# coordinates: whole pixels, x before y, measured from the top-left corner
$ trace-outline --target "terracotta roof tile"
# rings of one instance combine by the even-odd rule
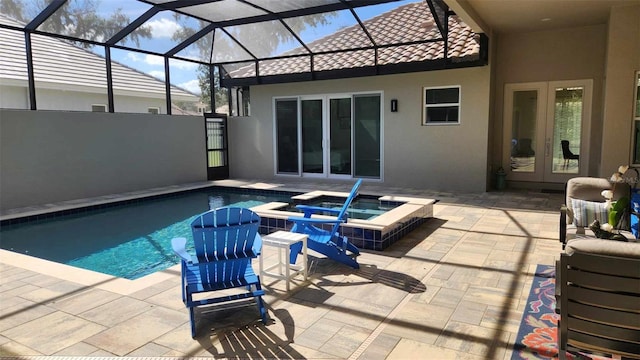
[[[440,41],[406,45],[388,46],[394,44],[414,42],[437,39],[441,36],[427,3],[418,2],[402,6],[363,22],[376,45],[381,46],[378,50],[378,64],[382,65],[444,59],[444,43]],[[479,54],[479,35],[476,34],[456,16],[449,16],[448,56],[454,62],[477,58]],[[308,44],[312,52],[357,49],[374,46],[358,24],[341,30]],[[328,54],[318,54],[313,57],[313,70],[317,71],[375,66],[375,50],[358,50]],[[311,72],[311,56],[288,58],[273,60],[263,60],[259,62],[259,71],[261,76]],[[255,73],[254,65],[236,68],[233,72],[228,66],[227,70],[233,78],[254,77]],[[282,55],[300,53],[298,48]]]

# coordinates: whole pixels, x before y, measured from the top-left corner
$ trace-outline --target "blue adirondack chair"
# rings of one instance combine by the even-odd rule
[[[356,258],[360,253],[358,248],[349,242],[348,237],[339,234],[340,224],[347,222],[347,210],[357,193],[363,179],[358,179],[340,210],[328,208],[303,205],[295,206],[304,212],[304,217],[291,217],[287,218],[294,223],[291,232],[306,234],[308,235],[307,247],[322,254],[329,258],[357,269],[359,268]],[[336,215],[336,219],[324,219],[312,218],[313,213],[322,213]],[[290,261],[294,264],[300,250],[292,248]],[[325,224],[333,224],[331,230],[326,230],[321,227]]]
[[[246,208],[232,207],[223,207],[203,213],[191,223],[195,252],[195,256],[186,251],[187,240],[183,238],[173,238],[172,245],[174,252],[181,258],[182,300],[189,309],[192,337],[196,336],[194,316],[194,307],[255,297],[263,323],[267,323],[267,313],[261,296],[265,294],[261,286],[259,276],[255,274],[250,261],[257,257],[260,251],[262,241],[258,233],[260,218],[256,213]],[[238,294],[220,296],[196,300],[192,299],[194,294],[240,287],[246,287],[246,292]]]

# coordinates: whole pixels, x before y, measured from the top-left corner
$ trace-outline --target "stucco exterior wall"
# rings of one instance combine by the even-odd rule
[[[103,195],[206,180],[205,136],[202,117],[134,114],[12,110],[0,109],[0,206],[2,210],[27,206]]]
[[[276,179],[274,164],[274,132],[273,97],[320,94],[349,93],[382,91],[383,115],[383,182],[391,187],[397,186],[426,189],[478,192],[486,190],[490,69],[484,67],[346,79],[256,86],[251,87],[251,117],[234,117],[229,120],[230,173],[232,178],[247,178]],[[461,85],[461,120],[459,125],[421,126],[423,87]],[[398,112],[390,113],[390,99],[398,99]]]
[[[593,86],[590,149],[591,147],[588,175],[597,174],[600,155],[599,150],[601,142],[602,120],[603,74],[607,34],[606,25],[597,25],[584,27],[525,33],[499,34],[493,37],[497,43],[496,57],[493,64],[495,68],[495,88],[493,106],[494,115],[491,130],[492,137],[491,162],[493,169],[503,164],[503,142],[504,94],[505,84],[546,81],[588,79],[593,79]]]
[[[613,7],[610,16],[608,30],[608,38],[606,58],[606,79],[604,99],[604,127],[602,131],[601,162],[599,176],[608,177],[620,166],[631,163],[632,145],[631,137],[633,125],[633,116],[635,76],[635,71],[640,70],[640,6]]]

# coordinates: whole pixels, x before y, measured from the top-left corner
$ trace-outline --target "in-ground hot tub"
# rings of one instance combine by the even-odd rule
[[[389,208],[380,212],[367,209],[358,209],[354,211],[362,213],[372,212],[375,216],[364,219],[349,216],[348,222],[341,225],[340,230],[341,234],[347,236],[354,245],[361,249],[384,250],[408,233],[429,219],[433,217],[433,204],[438,202],[434,199],[394,196],[382,196],[376,198],[382,208]],[[280,230],[289,230],[294,224],[286,219],[292,216],[301,216],[301,213],[292,210],[289,203],[279,202],[271,202],[253,207],[251,208],[261,216],[261,225],[260,232],[265,234]],[[308,204],[328,198],[340,198],[344,200],[349,194],[345,192],[315,191],[291,197],[297,204]],[[334,225],[327,224],[322,226],[329,231]],[[331,216],[314,215],[314,217],[331,219]],[[360,194],[356,199],[361,196],[372,197]]]

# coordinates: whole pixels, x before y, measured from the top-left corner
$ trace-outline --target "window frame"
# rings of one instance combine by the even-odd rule
[[[108,112],[108,109],[106,104],[91,104],[91,112]],[[101,111],[97,111],[96,108],[98,108],[99,106],[102,110]]]
[[[365,178],[371,181],[376,181],[383,182],[385,173],[384,156],[384,149],[385,99],[384,90],[374,90],[370,91],[358,91],[342,93],[325,93],[306,95],[276,96],[272,97],[273,138],[274,176],[293,177],[312,177],[326,179],[353,179],[361,177]],[[323,173],[312,173],[304,172],[302,165],[303,160],[302,145],[302,102],[306,100],[322,100],[323,116],[323,145],[330,147],[330,137],[329,133],[330,121],[330,100],[340,98],[349,98],[351,102],[350,112],[351,122],[350,126],[351,130],[351,156],[352,166],[350,174],[340,174],[332,173],[330,169],[330,156],[326,159],[328,167]],[[375,96],[379,96],[380,100],[379,115],[379,154],[380,160],[378,177],[372,177],[359,175],[355,175],[354,154],[355,149],[354,126],[354,102],[357,97],[366,95]],[[278,130],[277,105],[278,101],[287,101],[294,99],[297,103],[297,137],[298,141],[297,145],[298,167],[298,172],[280,172],[278,165]],[[328,154],[323,149],[323,157]]]
[[[461,125],[461,117],[462,113],[461,108],[462,98],[461,85],[448,85],[444,86],[426,86],[422,88],[422,113],[421,126],[443,126]],[[458,93],[458,101],[455,103],[447,103],[427,104],[427,91],[432,90],[437,90],[439,89],[457,89]],[[457,106],[458,120],[454,122],[452,121],[427,121],[427,113],[429,108],[448,107],[451,107],[453,106]]]
[[[640,70],[634,72],[634,82],[633,103],[632,112],[633,120],[631,123],[631,139],[630,164],[634,167],[640,167],[640,156],[637,149],[640,145],[640,134],[636,134],[636,132],[640,127],[640,106],[638,103],[638,99],[640,99]]]
[[[161,114],[160,109],[160,107],[148,107],[147,109],[147,113],[155,115],[157,115]]]

